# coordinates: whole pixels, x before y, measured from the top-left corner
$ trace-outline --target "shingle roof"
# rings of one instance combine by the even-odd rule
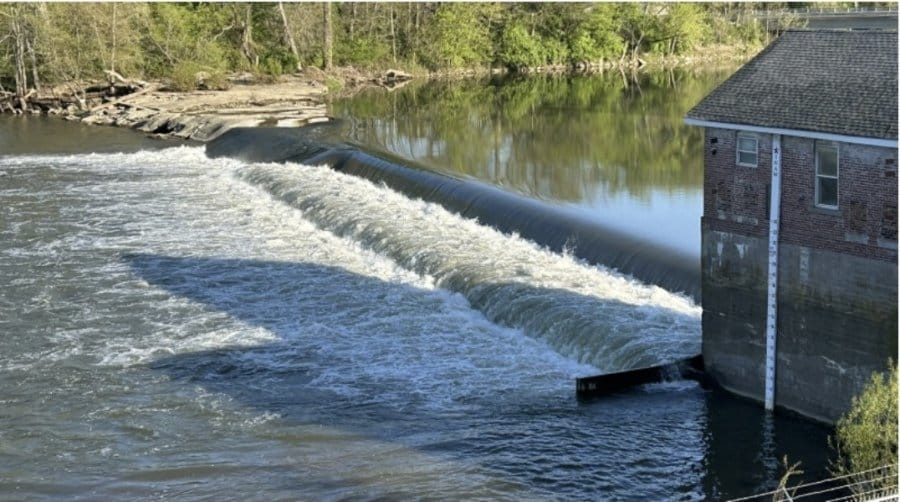
[[[689,119],[829,133],[883,139],[898,139],[898,80],[897,76],[898,40],[897,31],[790,30],[786,32],[706,97],[686,114]]]

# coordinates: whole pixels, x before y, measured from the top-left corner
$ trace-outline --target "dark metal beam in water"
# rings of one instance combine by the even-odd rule
[[[209,157],[230,157],[251,162],[295,162],[316,165],[327,165],[338,171],[381,183],[408,196],[440,204],[450,211],[505,233],[515,233],[555,252],[566,251],[592,264],[605,266],[670,291],[685,293],[700,302],[700,265],[698,256],[693,256],[650,243],[615,229],[604,226],[584,215],[480,182],[440,173],[385,152],[377,152],[363,146],[347,143],[340,132],[340,122],[296,128],[234,128],[206,144],[206,152]]]
[[[691,358],[673,363],[606,374],[580,378],[576,378],[576,393],[579,398],[588,398],[601,396],[643,384],[661,382],[677,377],[699,381],[703,386],[711,383],[708,376],[703,372],[703,359],[701,354]]]

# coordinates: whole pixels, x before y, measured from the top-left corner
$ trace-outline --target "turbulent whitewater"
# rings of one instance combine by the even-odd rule
[[[202,149],[181,147],[154,152],[58,156],[0,156],[0,452],[0,493],[15,499],[227,498],[276,499],[413,498],[515,500],[610,498],[701,498],[734,475],[709,461],[727,454],[725,469],[747,448],[747,429],[756,431],[755,409],[721,405],[692,382],[678,381],[646,386],[596,402],[578,402],[574,395],[573,377],[695,354],[699,343],[699,308],[686,298],[547,250],[363,180],[324,167],[249,163],[206,157]],[[741,466],[771,457],[751,448]],[[783,437],[807,437],[799,430]]]
[[[236,176],[260,187],[295,208],[321,228],[350,239],[396,261],[400,266],[433,280],[438,287],[460,293],[491,321],[523,330],[528,335],[544,341],[564,356],[595,366],[604,372],[672,361],[699,353],[699,308],[688,299],[598,267],[587,266],[568,256],[553,254],[515,236],[506,235],[449,213],[436,204],[411,200],[384,187],[325,168],[286,163],[242,166]]]

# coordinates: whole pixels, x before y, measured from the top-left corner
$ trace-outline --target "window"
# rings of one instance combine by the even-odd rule
[[[833,142],[817,141],[815,148],[816,178],[816,206],[825,208],[834,209],[838,209],[838,174],[839,170],[838,151],[839,153],[838,144]]]
[[[758,163],[758,138],[754,135],[746,133],[738,133],[737,138],[737,161],[738,165],[750,167],[757,167]]]

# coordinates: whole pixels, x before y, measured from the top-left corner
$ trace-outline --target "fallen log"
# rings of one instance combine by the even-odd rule
[[[412,75],[399,70],[389,69],[379,76],[370,81],[389,90],[393,90],[403,86],[413,79]]]
[[[154,84],[136,92],[127,95],[117,99],[112,100],[89,109],[89,112],[93,113],[99,110],[114,106],[134,97],[158,90],[162,88],[162,84]]]
[[[104,72],[107,76],[110,84],[114,84],[115,82],[119,82],[127,86],[132,86],[141,88],[145,88],[149,86],[149,83],[141,80],[135,79],[126,79],[120,74],[112,70],[104,70]]]

